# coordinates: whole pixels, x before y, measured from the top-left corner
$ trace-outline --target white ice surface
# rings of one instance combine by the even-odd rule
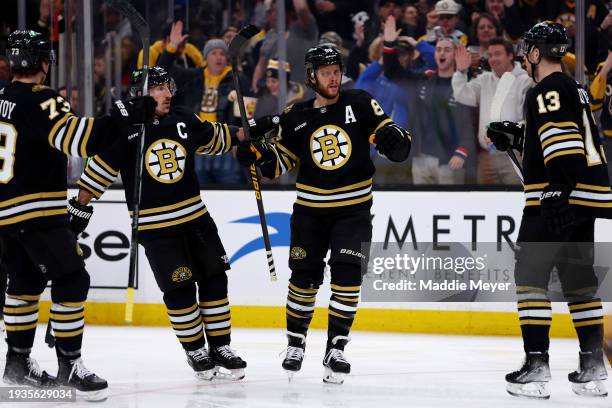
[[[305,360],[302,369],[290,384],[280,365],[285,342],[283,331],[275,329],[232,329],[233,346],[248,363],[245,379],[240,382],[204,382],[196,380],[185,360],[185,356],[170,328],[148,328],[88,326],[85,333],[83,355],[86,367],[108,380],[110,387],[108,400],[103,403],[38,403],[0,404],[17,408],[62,406],[69,407],[166,408],[329,407],[334,408],[377,407],[467,407],[471,408],[538,407],[612,407],[612,398],[590,399],[573,395],[566,375],[577,366],[577,341],[572,339],[551,339],[552,398],[548,401],[534,401],[514,398],[505,393],[504,374],[519,367],[522,359],[522,342],[516,337],[448,336],[354,332],[345,353],[352,365],[352,374],[346,378],[344,386],[322,384],[323,368],[321,364],[325,345],[325,333],[317,329],[309,333]],[[54,351],[43,344],[45,326],[39,325],[33,355],[44,369],[55,375],[57,367]],[[0,350],[4,356],[6,345],[2,344]]]

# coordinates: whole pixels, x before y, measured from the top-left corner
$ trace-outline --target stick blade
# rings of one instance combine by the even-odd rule
[[[240,30],[236,36],[232,41],[229,46],[229,51],[232,56],[237,56],[239,53],[243,45],[253,37],[258,34],[260,30],[257,26],[253,25],[247,25]]]

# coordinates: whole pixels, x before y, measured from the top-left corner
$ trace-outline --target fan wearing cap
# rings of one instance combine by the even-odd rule
[[[228,48],[224,40],[213,38],[206,43],[203,49],[205,67],[186,68],[176,63],[177,54],[166,49],[160,56],[158,65],[163,68],[175,79],[178,90],[183,94],[182,100],[175,100],[174,104],[184,106],[197,113],[201,120],[226,122],[232,124],[238,124],[239,120],[234,118],[231,101],[227,98],[233,87],[233,75],[239,75],[240,82],[245,82],[243,76],[233,72],[228,62]],[[180,22],[176,22],[172,28],[169,40],[172,45],[176,47],[185,41],[186,35],[182,34]],[[243,86],[243,89],[248,89],[248,86]]]
[[[254,116],[256,118],[269,115],[274,115],[279,112],[278,105],[278,99],[280,87],[279,74],[279,69],[280,65],[278,60],[270,59],[268,65],[266,72],[266,86],[262,93],[257,99]],[[292,104],[304,98],[305,92],[304,86],[300,82],[291,81],[291,71],[289,63],[285,61],[285,67],[287,82],[287,104]]]
[[[438,18],[439,25],[434,27],[423,36],[418,39],[419,41],[425,39],[434,45],[439,36],[453,36],[459,39],[460,42],[465,45],[468,43],[468,36],[464,33],[456,28],[459,21],[459,13],[461,10],[462,6],[453,0],[441,0],[436,2],[434,11]]]
[[[525,204],[518,237],[520,248],[516,256],[515,277],[518,299],[519,318],[526,358],[522,368],[506,376],[507,389],[512,395],[536,398],[550,398],[550,371],[548,362],[549,332],[552,319],[551,302],[547,290],[552,269],[556,267],[579,342],[579,368],[567,376],[575,394],[586,396],[607,396],[604,381],[607,375],[603,359],[603,312],[601,300],[596,293],[598,289],[598,279],[594,271],[594,226],[596,218],[612,218],[612,195],[607,170],[607,162],[600,145],[598,130],[592,114],[587,91],[575,80],[563,72],[561,61],[570,44],[565,29],[560,23],[543,22],[535,25],[523,35],[519,48],[529,72],[536,84],[527,94],[524,108],[525,126],[511,122],[494,122],[489,125],[488,135],[500,151],[512,148],[522,151]]]

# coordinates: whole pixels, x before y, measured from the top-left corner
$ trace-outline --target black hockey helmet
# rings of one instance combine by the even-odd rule
[[[25,74],[36,74],[42,67],[41,63],[45,61],[52,64],[55,63],[55,54],[53,50],[51,41],[38,32],[30,30],[18,30],[11,33],[8,38],[7,51],[12,73]]]
[[[533,26],[531,29],[524,33],[519,44],[517,55],[522,56],[526,56],[534,47],[539,49],[541,57],[555,57],[560,58],[564,57],[568,50],[569,42],[565,27],[559,23],[548,21],[544,21]]]
[[[153,66],[148,68],[148,87],[151,87],[164,84],[168,84],[168,87],[172,95],[174,96],[176,92],[176,85],[174,80],[165,69],[157,66]],[[133,71],[131,76],[129,92],[132,97],[140,95],[143,85],[144,73],[142,69],[138,69]]]
[[[315,79],[314,72],[321,66],[338,64],[342,71],[344,68],[340,52],[331,45],[323,44],[308,49],[305,56],[305,67],[307,75],[310,79]]]

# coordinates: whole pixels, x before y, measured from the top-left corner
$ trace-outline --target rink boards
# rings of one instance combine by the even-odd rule
[[[289,220],[295,193],[291,191],[264,191],[264,201],[278,277],[278,282],[270,282],[254,195],[251,191],[207,191],[202,191],[203,199],[216,223],[232,266],[229,276],[229,295],[232,306],[232,322],[235,327],[283,327],[285,320],[284,308],[289,271],[287,267],[290,241]],[[441,242],[469,242],[475,237],[477,242],[497,242],[502,232],[516,240],[524,200],[522,192],[415,192],[381,191],[374,194],[373,219],[373,241],[395,241],[405,235],[409,242],[413,234],[418,242],[432,242],[435,234]],[[95,212],[85,237],[80,240],[92,284],[86,309],[86,321],[96,324],[123,324],[123,312],[128,266],[130,223],[124,201],[123,190],[109,190],[95,206]],[[359,310],[354,328],[362,330],[433,333],[514,335],[519,334],[515,302],[464,303],[406,302],[402,303],[364,302]],[[168,325],[168,320],[162,302],[162,295],[156,285],[144,253],[141,249],[134,321],[135,325]],[[551,332],[554,336],[573,336],[573,328],[565,305],[560,303],[552,307],[556,313]],[[327,318],[325,309],[330,293],[325,283],[319,291],[313,327],[325,328]],[[612,224],[607,221],[597,221],[596,240],[600,242],[612,242]],[[41,318],[47,319],[48,305],[42,305]],[[479,215],[476,231],[471,219]]]

